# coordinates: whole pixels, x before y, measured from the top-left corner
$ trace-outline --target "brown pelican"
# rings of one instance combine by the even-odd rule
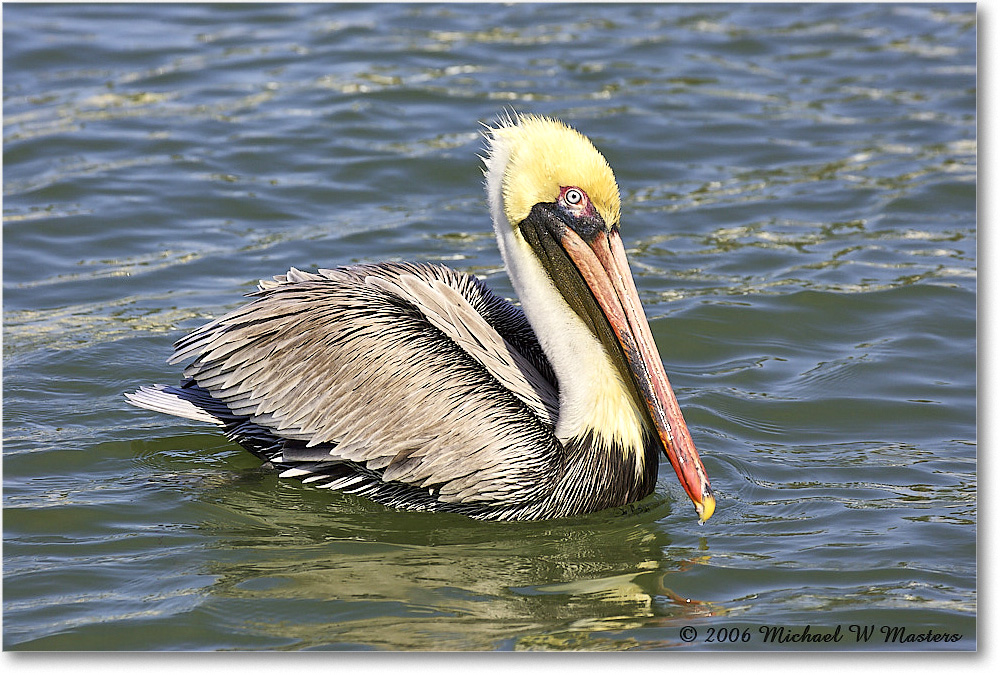
[[[612,169],[588,139],[563,123],[539,116],[519,114],[486,128],[485,187],[499,247],[522,310],[497,296],[475,278],[438,265],[391,263],[306,272],[295,269],[261,283],[251,302],[203,326],[176,343],[171,363],[191,360],[180,386],[152,385],[127,395],[134,405],[220,426],[224,433],[288,477],[370,498],[391,507],[455,512],[482,519],[543,519],[585,513],[630,503],[648,496],[655,488],[659,451],[664,451],[703,523],[716,506],[708,479],[663,368],[640,302],[619,235],[620,197]]]

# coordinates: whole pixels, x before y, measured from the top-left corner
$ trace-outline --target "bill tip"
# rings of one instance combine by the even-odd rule
[[[699,524],[704,524],[714,513],[716,507],[716,503],[713,494],[706,494],[701,502],[694,505],[699,516]]]

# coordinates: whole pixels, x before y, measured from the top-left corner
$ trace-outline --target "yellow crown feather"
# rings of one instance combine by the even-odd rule
[[[620,217],[620,198],[617,184],[608,162],[587,137],[561,122],[553,119],[529,114],[501,120],[500,126],[492,128],[492,143],[502,143],[509,151],[509,158],[504,173],[502,186],[505,215],[512,225],[516,225],[526,218],[535,204],[554,202],[562,187],[578,187],[587,193],[598,212],[609,227],[618,225]]]

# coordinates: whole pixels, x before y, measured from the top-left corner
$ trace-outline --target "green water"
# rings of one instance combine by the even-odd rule
[[[610,650],[973,649],[976,645],[976,18],[974,5],[159,5],[4,5],[3,319],[3,645],[6,650],[214,650],[219,649]],[[253,458],[203,426],[129,407],[121,393],[146,383],[178,381],[179,368],[165,365],[175,338],[241,301],[257,280],[288,269],[388,260],[443,261],[512,296],[490,229],[481,183],[479,126],[506,108],[559,116],[591,137],[612,163],[623,192],[622,233],[661,355],[718,494],[718,513],[702,527],[664,459],[655,495],[627,509],[544,523],[481,523],[451,515],[402,513],[263,473]],[[800,634],[806,628],[839,642],[768,642],[770,628]],[[929,633],[952,641],[902,643],[902,635]],[[862,640],[849,627],[875,631]]]

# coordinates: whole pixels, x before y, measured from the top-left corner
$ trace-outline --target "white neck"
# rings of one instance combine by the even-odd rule
[[[623,449],[638,449],[643,447],[643,417],[616,367],[600,342],[565,300],[553,283],[529,245],[509,222],[503,207],[503,173],[509,160],[509,149],[501,143],[494,143],[486,160],[486,184],[491,214],[500,250],[512,284],[521,301],[522,308],[553,368],[559,384],[560,404],[556,435],[562,443],[591,432],[599,444],[620,444]]]

